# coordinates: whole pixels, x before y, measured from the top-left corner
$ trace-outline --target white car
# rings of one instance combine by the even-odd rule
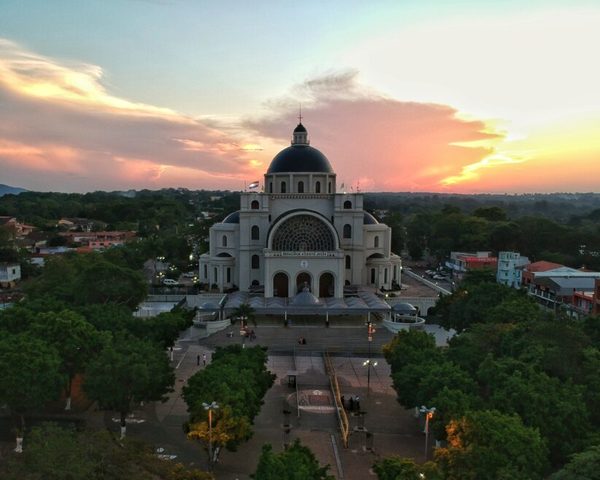
[[[161,282],[166,286],[177,286],[178,284],[179,283],[175,280],[167,278],[166,278]]]

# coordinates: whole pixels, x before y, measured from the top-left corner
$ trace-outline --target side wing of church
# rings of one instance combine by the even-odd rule
[[[359,286],[390,289],[401,282],[401,258],[391,252],[391,229],[363,210],[363,195],[359,193],[337,193],[336,176],[328,159],[318,150],[310,146],[306,129],[301,123],[294,129],[291,145],[275,156],[264,176],[264,192],[242,192],[240,209],[210,228],[210,251],[200,257],[200,281],[217,287],[221,292],[236,286],[242,291],[264,292],[265,298],[278,297],[294,297],[299,293],[307,290],[317,297],[344,297],[344,287]]]

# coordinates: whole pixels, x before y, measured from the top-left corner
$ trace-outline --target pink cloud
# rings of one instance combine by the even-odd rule
[[[490,126],[480,120],[466,120],[459,118],[454,108],[444,105],[400,101],[362,89],[354,72],[344,73],[307,81],[296,89],[294,94],[309,99],[309,105],[303,105],[304,124],[308,127],[312,145],[320,150],[328,157],[338,176],[346,185],[359,183],[363,190],[439,190],[443,188],[442,180],[451,175],[458,174],[464,166],[478,162],[494,151],[492,147],[474,146],[486,142],[491,145],[503,138],[499,133],[490,133]],[[274,110],[270,116],[247,122],[248,126],[262,136],[279,141],[284,145],[289,141],[294,122],[292,114],[295,110],[294,101],[284,97],[268,105]]]

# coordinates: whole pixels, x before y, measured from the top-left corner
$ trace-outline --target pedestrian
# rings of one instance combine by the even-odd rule
[[[358,412],[360,412],[360,400],[358,394],[355,398],[354,403],[355,410]]]
[[[354,397],[352,396],[350,396],[349,401],[349,410],[350,412],[354,411]]]
[[[206,353],[203,353],[202,358],[203,362],[203,366],[206,366],[207,360],[207,358]]]
[[[198,353],[197,358],[197,366],[201,365],[200,364],[200,356]]]

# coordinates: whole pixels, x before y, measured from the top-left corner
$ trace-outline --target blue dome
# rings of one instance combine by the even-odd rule
[[[374,224],[378,224],[379,223],[373,215],[369,213],[365,212],[364,213],[363,224],[368,225]]]
[[[222,223],[239,224],[239,219],[240,211],[235,211],[227,216],[222,222]]]
[[[316,149],[307,145],[302,144],[300,145],[293,145],[283,150],[275,156],[270,165],[267,174],[293,172],[307,172],[326,173],[333,174],[334,172],[326,156]]]

